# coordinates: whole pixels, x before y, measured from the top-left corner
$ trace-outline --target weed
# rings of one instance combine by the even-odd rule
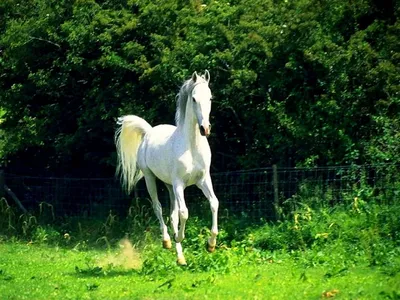
[[[135,198],[133,204],[129,207],[127,219],[126,221],[128,226],[128,232],[136,234],[146,232],[155,222],[155,218],[153,210],[150,201],[148,201],[147,205],[141,203],[140,198]]]
[[[87,268],[84,268],[82,269],[77,266],[75,266],[75,272],[78,274],[88,276],[96,276],[103,275],[104,273],[103,268],[98,266],[91,266],[88,264]]]
[[[24,214],[20,216],[19,220],[21,224],[22,234],[25,237],[27,237],[31,235],[37,227],[38,226],[38,222],[36,217],[28,214]]]
[[[52,227],[48,226],[44,226],[38,225],[35,229],[32,234],[32,241],[35,243],[45,243],[52,244],[57,243],[60,239],[61,234]]]
[[[42,220],[42,222],[46,223],[47,222],[54,222],[56,218],[55,217],[54,209],[53,205],[46,202],[41,202],[39,205],[39,215]]]
[[[103,225],[103,229],[105,236],[109,236],[112,232],[113,228],[117,223],[118,222],[117,217],[117,216],[113,214],[111,210],[110,209],[109,214],[104,224]]]
[[[85,285],[87,286],[86,287],[88,291],[92,291],[97,289],[99,286],[99,284],[95,283],[89,283]]]
[[[10,281],[14,279],[15,278],[11,275],[7,274],[4,270],[0,269],[0,280],[6,281]]]
[[[6,234],[15,233],[16,229],[14,226],[15,220],[14,222],[15,217],[15,213],[11,206],[10,206],[5,198],[1,198],[0,201],[0,228],[4,229],[3,233]]]
[[[98,238],[96,241],[96,243],[100,243],[98,242],[104,241],[104,242],[106,246],[109,251],[111,250],[111,245],[106,236],[105,236]]]
[[[389,292],[383,291],[379,294],[383,299],[398,300],[400,299],[400,292],[396,291]]]

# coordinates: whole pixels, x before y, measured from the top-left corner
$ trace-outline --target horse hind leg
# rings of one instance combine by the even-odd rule
[[[152,201],[153,209],[160,224],[160,228],[162,233],[163,243],[163,247],[167,249],[169,249],[172,247],[171,242],[170,236],[169,236],[167,228],[163,219],[162,212],[162,208],[158,198],[156,182],[156,177],[150,172],[143,172],[144,174],[145,179],[148,192]]]
[[[176,236],[178,235],[179,217],[179,209],[173,189],[171,185],[166,184],[169,193],[171,206],[171,222],[174,234]],[[186,261],[183,252],[182,246],[180,242],[176,242],[177,262],[178,265],[186,265]]]
[[[175,184],[174,183],[173,190],[176,200],[175,202],[177,206],[179,218],[179,229],[177,233],[176,235],[175,233],[175,241],[179,243],[183,240],[185,236],[184,231],[185,233],[185,228],[186,222],[188,218],[188,210],[185,202],[184,195],[184,188],[183,184],[179,183]]]

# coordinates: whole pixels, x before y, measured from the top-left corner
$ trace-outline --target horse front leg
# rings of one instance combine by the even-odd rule
[[[212,214],[212,218],[211,235],[209,239],[208,240],[208,245],[207,250],[212,253],[215,249],[216,243],[216,238],[218,234],[218,214],[219,202],[214,192],[212,183],[211,178],[209,174],[207,174],[205,178],[200,182],[197,185],[202,191],[205,196],[209,201]]]

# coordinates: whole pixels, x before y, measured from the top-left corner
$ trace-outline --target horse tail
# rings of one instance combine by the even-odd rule
[[[117,164],[116,175],[120,177],[123,187],[127,193],[131,192],[136,184],[143,176],[143,175],[137,165],[137,152],[143,138],[152,128],[150,124],[142,118],[132,115],[128,115],[118,118],[117,124],[121,125],[117,130],[115,134],[115,142],[117,150]]]

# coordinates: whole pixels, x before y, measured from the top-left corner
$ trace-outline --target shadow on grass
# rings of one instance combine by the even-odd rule
[[[66,273],[68,274],[68,275],[80,278],[101,277],[108,277],[129,276],[136,275],[140,274],[140,270],[130,269],[113,269],[103,268],[98,266],[94,267],[82,268],[82,269],[77,266],[75,266],[75,272]]]

